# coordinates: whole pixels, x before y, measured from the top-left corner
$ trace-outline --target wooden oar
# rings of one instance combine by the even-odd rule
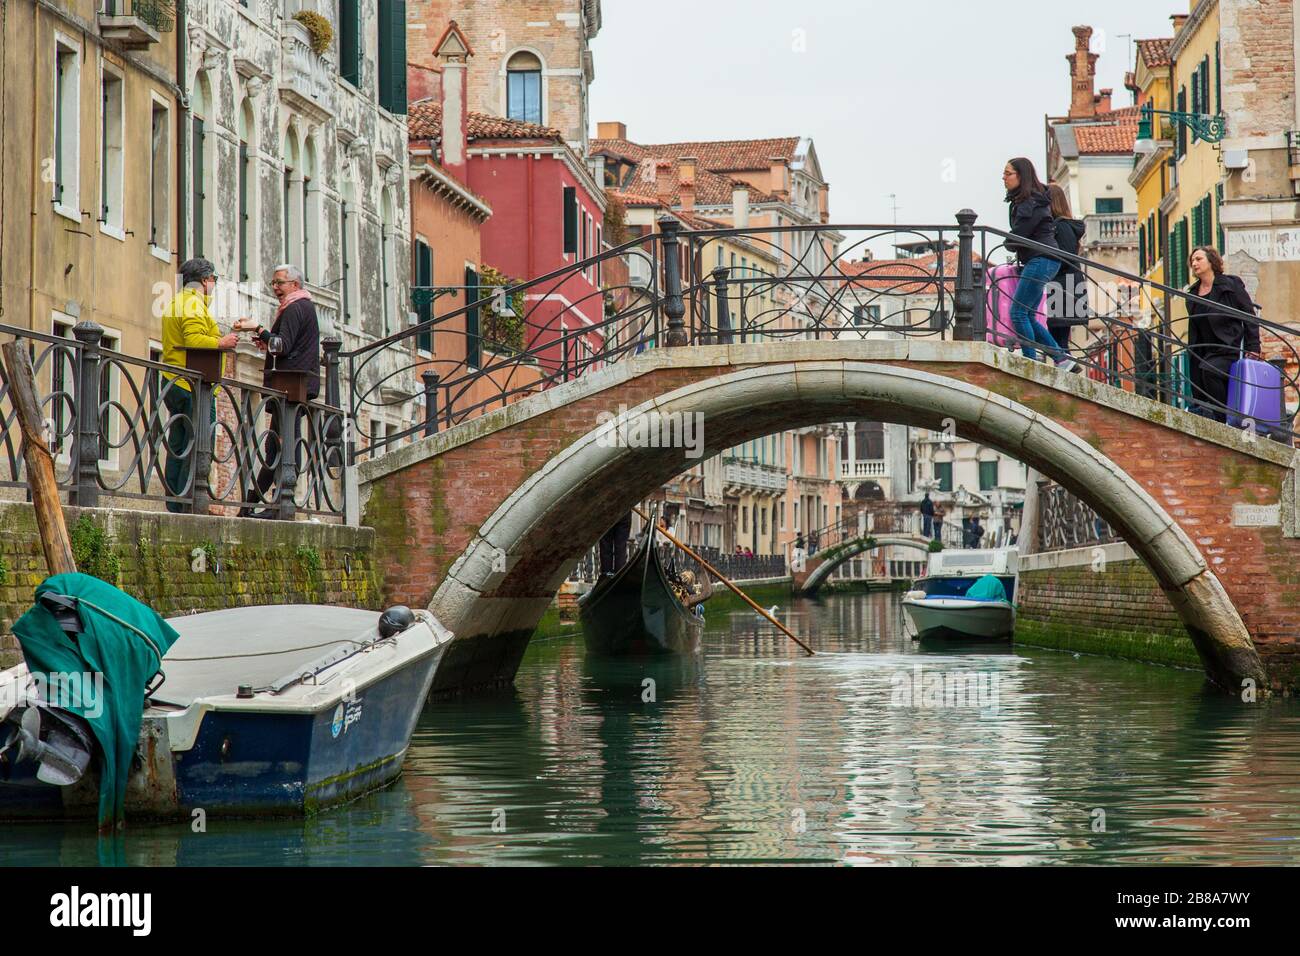
[[[649,533],[661,533],[669,541],[704,568],[743,600],[755,611],[771,623],[801,647],[810,657],[816,653],[812,649],[772,616],[768,611],[762,608],[729,579],[690,548],[664,529],[651,526]],[[647,515],[638,508],[632,508],[650,526],[650,520]]]
[[[38,528],[49,574],[73,573],[77,570],[60,500],[53,460],[44,436],[45,425],[41,417],[39,400],[35,384],[35,375],[30,355],[20,342],[15,340],[0,346],[7,371],[10,395],[23,438],[22,446]]]

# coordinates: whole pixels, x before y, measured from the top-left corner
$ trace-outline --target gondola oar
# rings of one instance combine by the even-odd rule
[[[734,583],[686,545],[665,530],[651,527],[649,533],[659,533],[724,584],[757,612],[806,651],[809,656],[813,656],[816,652],[755,602]],[[634,511],[649,524],[649,517],[638,508],[633,507]]]

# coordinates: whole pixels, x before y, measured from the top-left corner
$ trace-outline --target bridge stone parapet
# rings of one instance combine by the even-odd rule
[[[1184,623],[1210,677],[1233,689],[1246,679],[1291,688],[1299,672],[1300,548],[1296,512],[1295,450],[978,342],[838,340],[657,349],[569,382],[359,466],[363,521],[375,529],[388,600],[430,607],[458,637],[441,672],[441,690],[510,680],[533,628],[577,558],[622,514],[656,487],[693,464],[678,447],[631,448],[608,440],[610,415],[702,415],[706,455],[775,431],[832,421],[865,418],[945,430],[1018,458],[1081,498],[1118,531],[1149,568]]]

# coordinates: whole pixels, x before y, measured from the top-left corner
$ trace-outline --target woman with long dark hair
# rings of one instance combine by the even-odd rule
[[[1259,358],[1260,346],[1259,325],[1223,311],[1224,306],[1252,315],[1256,308],[1240,278],[1225,273],[1223,260],[1216,249],[1207,245],[1194,248],[1189,258],[1189,269],[1196,279],[1186,290],[1193,295],[1187,300],[1188,322],[1187,339],[1194,407],[1199,414],[1225,423],[1231,367],[1241,357]]]
[[[1046,327],[1063,350],[1069,350],[1071,328],[1076,325],[1085,324],[1090,316],[1086,276],[1077,263],[1063,258],[1057,276],[1047,284]],[[1074,218],[1068,197],[1059,185],[1052,183],[1047,186],[1051,211],[1054,218],[1054,235],[1058,246],[1063,252],[1078,255],[1081,241],[1086,231],[1085,223]]]
[[[1078,366],[1064,354],[1044,324],[1036,316],[1045,284],[1056,276],[1061,264],[1057,259],[1039,249],[1015,242],[1016,238],[1031,240],[1041,246],[1057,249],[1053,220],[1046,188],[1039,179],[1031,161],[1023,157],[1010,159],[1004,168],[1003,179],[1009,211],[1012,238],[1007,241],[1007,248],[1015,252],[1022,269],[1011,307],[1012,325],[1021,342],[1023,355],[1030,359],[1037,359],[1036,342],[1059,367],[1074,370]]]

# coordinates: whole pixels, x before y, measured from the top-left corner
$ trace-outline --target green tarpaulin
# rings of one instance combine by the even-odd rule
[[[994,575],[984,575],[976,580],[967,591],[965,597],[975,600],[1008,601],[1005,588],[1001,581]]]
[[[144,689],[161,667],[161,658],[179,635],[156,611],[102,580],[82,573],[50,576],[35,589],[37,597],[46,592],[76,597],[83,631],[74,637],[61,629],[53,614],[38,602],[13,625],[30,673],[43,677],[47,687],[66,687],[68,700],[54,700],[49,703],[81,715],[89,723],[101,748],[99,822],[100,828],[121,823],[129,770],[138,742],[144,704]],[[102,696],[93,685],[96,674],[102,675]]]

